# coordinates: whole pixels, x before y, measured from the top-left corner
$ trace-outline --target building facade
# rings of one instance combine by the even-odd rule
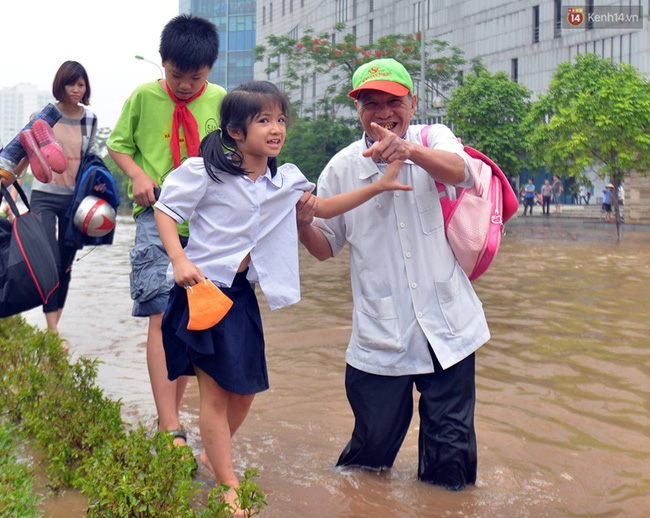
[[[256,42],[256,0],[180,0],[178,10],[182,13],[188,13],[205,18],[215,23],[219,31],[220,43],[219,57],[208,77],[209,81],[223,86],[229,90],[244,82],[253,80],[254,64],[254,49]]]
[[[636,0],[588,1],[581,5],[585,21],[574,28],[566,22],[569,7],[582,3],[557,0],[468,0],[462,1],[440,0],[257,0],[257,43],[263,46],[268,35],[290,35],[298,40],[307,28],[331,34],[333,43],[347,32],[355,34],[358,44],[368,44],[387,34],[412,34],[421,30],[427,40],[440,38],[461,49],[468,64],[474,58],[480,58],[490,72],[505,71],[512,79],[525,85],[536,95],[544,92],[559,63],[570,60],[577,54],[589,52],[630,64],[646,74],[650,72],[650,24],[646,18],[650,2]],[[607,8],[619,18],[627,15],[631,20],[641,9],[641,19],[635,24],[612,20],[608,23],[588,22],[590,13],[600,17]],[[281,70],[270,79],[264,72],[268,62],[260,62],[255,65],[255,78],[282,82]],[[303,102],[312,104],[320,93],[319,78],[315,76],[315,95],[307,95]],[[339,22],[347,26],[342,34],[333,29]],[[621,3],[626,10],[620,10]]]
[[[0,89],[0,139],[4,146],[15,137],[23,127],[33,113],[39,110],[45,105],[54,101],[51,92],[40,90],[34,85],[26,83],[19,83],[17,85]]]
[[[426,40],[439,39],[461,49],[467,62],[465,74],[470,73],[470,61],[478,57],[490,72],[504,71],[514,80],[530,88],[534,98],[545,92],[559,63],[569,61],[578,54],[590,52],[623,63],[630,64],[646,75],[650,75],[650,0],[628,0],[571,2],[559,0],[331,0],[258,0],[257,7],[257,45],[264,45],[269,35],[288,35],[298,40],[307,28],[330,34],[333,44],[347,33],[354,34],[359,45],[370,44],[387,34],[413,34],[421,30]],[[310,107],[323,95],[325,78],[305,73],[306,80],[299,94],[303,107]],[[265,72],[269,61],[255,63],[255,78],[271,80],[280,86],[283,82],[282,68],[270,75]],[[640,198],[635,180],[631,179],[627,186],[628,204],[633,204]],[[606,183],[590,172],[594,195],[597,202]],[[425,111],[434,111],[433,96],[429,96]],[[345,23],[344,32],[336,32],[335,25]],[[568,193],[565,202],[572,202]]]

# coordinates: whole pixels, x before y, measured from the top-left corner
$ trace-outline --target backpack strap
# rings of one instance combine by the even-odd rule
[[[431,125],[427,125],[422,128],[421,133],[421,139],[423,146],[428,148],[428,135]],[[435,180],[436,187],[440,196],[447,196],[447,191],[445,185],[439,181]]]
[[[6,202],[9,206],[13,213],[15,217],[20,217],[20,212],[15,202],[9,192],[7,187],[2,185],[0,196],[0,202],[4,196]],[[30,208],[27,197],[22,188],[16,181],[13,185],[14,188],[20,196],[27,209],[30,210]]]

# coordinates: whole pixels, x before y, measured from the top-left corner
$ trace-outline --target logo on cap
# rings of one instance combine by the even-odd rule
[[[408,72],[402,64],[395,60],[390,58],[374,60],[359,67],[355,72],[353,76],[353,89],[348,95],[356,99],[360,90],[368,89],[377,90],[389,93],[393,95],[402,96],[407,95],[413,91],[413,82]]]

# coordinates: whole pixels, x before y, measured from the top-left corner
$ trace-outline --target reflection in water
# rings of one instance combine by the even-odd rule
[[[392,471],[379,474],[334,469],[333,464],[351,434],[352,418],[343,390],[344,354],[350,330],[351,303],[346,256],[321,263],[302,254],[303,301],[292,307],[270,313],[262,301],[271,388],[257,397],[249,417],[234,440],[234,462],[238,469],[258,466],[270,505],[264,517],[361,517],[454,516],[469,517],[646,516],[650,514],[650,363],[648,304],[650,233],[626,232],[622,244],[615,244],[613,226],[521,217],[509,225],[498,258],[489,273],[475,283],[491,326],[493,339],[477,353],[477,429],[479,444],[479,478],[476,486],[456,494],[416,482],[418,418],[416,416]],[[74,353],[103,360],[97,380],[109,396],[122,399],[125,419],[152,423],[155,411],[149,387],[145,359],[146,320],[130,317],[128,252],[133,238],[133,224],[127,218],[120,220],[116,245],[95,249],[75,264],[70,299],[60,326]],[[197,454],[201,447],[198,431],[198,390],[192,381],[184,403],[183,418]],[[47,503],[48,516],[84,517],[79,496],[71,492]],[[25,314],[31,323],[45,325],[39,309]],[[211,485],[209,474],[199,469],[198,478]]]

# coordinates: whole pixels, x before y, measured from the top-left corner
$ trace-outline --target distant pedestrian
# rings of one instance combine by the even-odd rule
[[[604,217],[606,222],[611,222],[611,216],[612,208],[611,204],[612,200],[612,197],[614,193],[614,185],[610,183],[606,187],[603,192],[602,212],[603,210],[605,215]]]
[[[530,214],[532,217],[535,198],[535,187],[532,178],[528,178],[528,183],[524,186],[523,190],[524,202],[524,216],[526,216],[529,208]]]
[[[547,216],[550,215],[550,206],[553,190],[552,186],[547,178],[540,190],[542,198],[542,208],[543,214]]]
[[[589,203],[588,191],[587,186],[583,184],[579,186],[579,196],[578,200],[580,205],[584,201],[587,206]]]
[[[564,189],[562,182],[556,174],[553,177],[552,189],[553,187],[553,202],[555,205],[555,213],[561,213],[561,199]]]

